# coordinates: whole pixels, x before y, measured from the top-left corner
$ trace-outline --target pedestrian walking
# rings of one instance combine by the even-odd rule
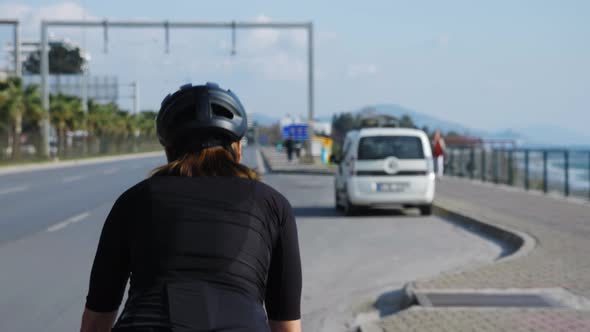
[[[242,152],[241,140],[247,129],[246,112],[235,94],[212,83],[200,86],[186,85],[163,101],[156,121],[157,133],[169,163],[154,170],[149,178],[133,186],[118,198],[104,224],[91,272],[89,288],[80,332],[111,331],[128,280],[130,284],[126,304],[112,331],[159,332],[217,331],[222,332],[300,332],[301,267],[297,231],[293,212],[289,203],[281,194],[259,180],[255,172],[240,163]]]
[[[295,144],[292,136],[289,136],[285,141],[284,145],[287,155],[287,159],[290,163],[292,161],[293,157],[294,148],[294,144]]]
[[[434,134],[434,140],[433,142],[434,150],[433,152],[435,161],[436,173],[437,177],[442,177],[444,173],[444,157],[446,148],[444,140],[441,135],[440,131],[436,130]]]
[[[297,141],[295,144],[295,153],[297,160],[299,160],[301,156],[302,144],[302,142],[301,141]]]

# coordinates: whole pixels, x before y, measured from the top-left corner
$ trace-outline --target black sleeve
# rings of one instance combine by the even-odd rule
[[[277,320],[281,321],[292,320],[297,320],[301,318],[300,309],[300,304],[302,284],[302,276],[300,256],[298,240],[297,228],[292,209],[288,202],[284,198],[284,202],[278,211],[282,211],[282,218],[277,243],[273,249],[272,254],[266,292],[265,304],[269,320]]]
[[[118,198],[111,210],[104,224],[100,238],[90,277],[89,291],[87,297],[86,304],[86,308],[98,312],[111,312],[117,310],[122,300],[124,292],[130,271],[129,265],[128,226],[130,223],[129,217],[133,209],[129,192],[126,192]]]

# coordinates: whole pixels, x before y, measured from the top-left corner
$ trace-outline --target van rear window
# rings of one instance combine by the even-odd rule
[[[422,143],[420,137],[410,136],[373,136],[371,137],[362,137],[359,143],[358,154],[358,160],[372,160],[383,159],[394,156],[400,159],[424,159],[424,153]]]

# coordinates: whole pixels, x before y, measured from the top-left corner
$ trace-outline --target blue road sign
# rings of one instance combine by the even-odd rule
[[[282,137],[285,139],[291,137],[295,140],[298,141],[304,141],[308,139],[308,125],[306,124],[292,124],[294,125],[290,125],[283,127],[282,132]]]

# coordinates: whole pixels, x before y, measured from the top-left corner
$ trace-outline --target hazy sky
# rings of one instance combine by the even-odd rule
[[[234,20],[283,21],[313,21],[315,25],[316,69],[316,114],[325,115],[379,103],[396,103],[415,110],[481,129],[522,128],[540,125],[552,125],[587,133],[590,115],[590,1],[369,1],[221,1],[175,1],[115,0],[62,2],[58,1],[2,1],[0,5],[0,18],[21,18],[26,39],[39,39],[39,18],[56,19],[86,18],[229,21]],[[164,29],[144,30],[110,29],[109,54],[103,54],[102,30],[53,29],[51,34],[58,38],[68,37],[80,45],[86,45],[92,57],[90,67],[93,74],[118,75],[121,83],[138,80],[141,87],[141,108],[156,110],[163,96],[185,82],[216,81],[236,91],[250,111],[268,114],[305,114],[307,77],[306,34],[295,31],[238,31],[237,56],[230,56],[230,30],[171,31],[171,54],[164,54]],[[6,42],[10,29],[5,26],[0,34],[1,42]],[[129,108],[130,102],[126,100],[121,103]]]

